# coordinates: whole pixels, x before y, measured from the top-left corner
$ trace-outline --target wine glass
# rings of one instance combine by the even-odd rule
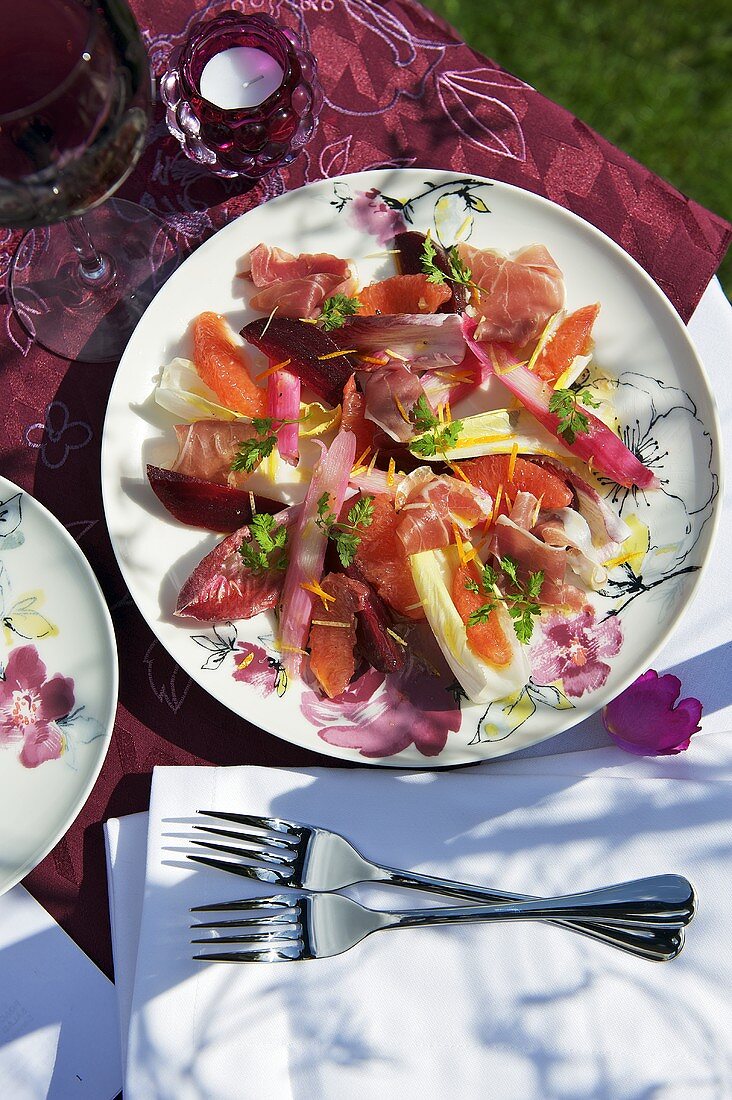
[[[163,222],[144,208],[110,196],[127,177],[142,154],[151,111],[152,85],[146,50],[133,16],[124,0],[18,0],[4,9],[0,54],[0,226],[28,229],[14,256],[9,281],[11,301],[21,320],[43,346],[58,354],[90,363],[118,359],[136,322],[175,262],[175,247]]]

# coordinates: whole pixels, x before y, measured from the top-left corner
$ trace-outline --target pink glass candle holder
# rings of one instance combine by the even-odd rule
[[[245,15],[231,10],[213,19],[197,23],[183,47],[171,59],[171,65],[160,81],[168,128],[180,143],[186,155],[219,176],[258,179],[270,171],[291,162],[315,131],[323,97],[317,77],[317,64],[295,33],[264,14]]]

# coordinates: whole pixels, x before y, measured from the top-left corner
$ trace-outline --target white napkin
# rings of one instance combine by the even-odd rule
[[[24,888],[18,885],[0,898],[0,1096],[5,1100],[111,1100],[119,1093],[122,1083],[118,1036],[117,1011],[114,986]]]
[[[731,785],[728,780],[697,780],[685,760],[685,779],[628,778],[636,761],[609,779],[607,750],[575,755],[580,777],[554,773],[555,761],[513,762],[455,772],[402,774],[384,770],[160,768],[155,770],[149,819],[146,884],[133,999],[125,1100],[213,1100],[270,1095],[280,1098],[485,1096],[488,1091],[504,1100],[596,1097],[714,1098],[732,1094],[732,1043],[729,1032],[732,955],[726,888],[732,869]],[[664,871],[686,873],[697,886],[701,905],[681,957],[665,966],[638,960],[559,928],[536,924],[412,929],[378,933],[344,956],[305,964],[230,966],[193,964],[188,929],[190,906],[269,891],[182,859],[196,809],[236,809],[314,822],[342,830],[369,856],[402,867],[541,894],[561,893]],[[371,886],[349,891],[372,906],[408,907],[427,903],[426,895]],[[582,778],[594,754],[604,778]]]

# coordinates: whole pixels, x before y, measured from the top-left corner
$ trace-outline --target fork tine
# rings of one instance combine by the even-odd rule
[[[287,885],[287,881],[292,875],[291,871],[286,872],[273,868],[261,868],[225,860],[221,860],[211,857],[186,853],[186,858],[199,863],[248,878],[253,878],[263,882],[279,885]]]
[[[272,848],[279,850],[285,850],[295,853],[300,842],[297,838],[284,834],[280,837],[270,837],[241,830],[233,830],[218,828],[207,825],[193,825],[194,829],[218,835],[235,839],[258,846],[263,849]]]
[[[196,938],[191,940],[191,944],[203,944],[214,947],[225,944],[250,944],[254,945],[279,944],[285,941],[294,941],[302,939],[299,927],[295,926],[286,928],[279,928],[275,931],[255,933],[242,933],[237,935]]]
[[[293,910],[293,913],[280,915],[255,916],[229,920],[217,921],[202,921],[190,925],[191,930],[242,927],[255,927],[265,925],[269,927],[285,928],[290,927],[299,919]]]
[[[266,866],[273,865],[290,868],[297,853],[293,851],[286,856],[281,853],[268,852],[264,849],[258,850],[244,845],[236,846],[218,843],[213,841],[205,841],[192,839],[191,843],[198,846],[212,850],[234,855],[248,857],[257,860]]]
[[[281,916],[280,910],[290,910],[294,912],[293,901],[298,899],[284,895],[276,895],[266,898],[253,898],[241,899],[229,902],[203,905],[190,908],[190,912],[238,910],[236,911],[275,910],[274,916]]]
[[[289,961],[296,961],[302,957],[299,948],[296,953],[288,953],[271,948],[263,951],[257,950],[201,954],[192,956],[194,961],[240,963],[264,961],[268,962]]]
[[[303,826],[285,819],[262,816],[222,812],[206,810],[199,810],[198,813],[205,816],[241,824],[250,825],[262,829],[291,834],[299,837],[303,831]]]

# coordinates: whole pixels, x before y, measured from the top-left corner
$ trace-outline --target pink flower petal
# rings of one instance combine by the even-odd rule
[[[679,753],[689,747],[691,735],[699,731],[702,712],[702,703],[694,698],[684,699],[674,706],[681,692],[681,681],[671,673],[662,676],[650,669],[603,709],[603,721],[608,731],[618,745],[627,751],[640,755],[667,755]]]
[[[57,726],[52,723],[38,723],[27,728],[23,746],[19,758],[21,763],[28,768],[34,768],[47,760],[60,758],[62,752],[63,744],[63,736]]]
[[[4,684],[6,692],[20,689],[38,690],[46,679],[46,667],[39,655],[35,645],[27,645],[12,650],[6,666]]]
[[[74,678],[67,678],[57,673],[53,678],[42,685],[39,690],[40,708],[40,718],[47,722],[64,717],[72,710],[74,703]]]

